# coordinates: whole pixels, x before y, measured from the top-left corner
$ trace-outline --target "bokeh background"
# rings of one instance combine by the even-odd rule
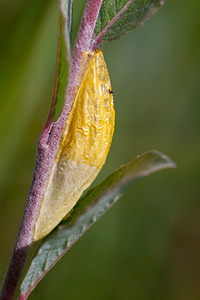
[[[177,169],[163,171],[140,181],[92,228],[83,236],[48,274],[31,295],[29,299],[111,300],[132,299],[141,300],[152,299],[181,300],[193,300],[200,299],[200,157],[200,124],[199,120],[200,104],[200,0],[169,0],[162,9],[141,27],[131,32],[119,40],[104,45],[104,53],[113,86],[116,112],[116,130],[107,162],[96,182],[100,181],[109,173],[132,159],[137,155],[152,149],[157,149],[169,155],[177,164]],[[46,120],[51,100],[56,62],[58,15],[57,1],[49,0],[0,0],[0,143],[0,280],[2,280],[9,260],[31,181],[34,166],[37,140]],[[77,28],[85,1],[74,0],[74,32]]]

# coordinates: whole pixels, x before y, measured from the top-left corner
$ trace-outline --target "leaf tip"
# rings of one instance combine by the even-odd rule
[[[175,168],[177,167],[176,163],[172,160],[171,159],[170,157],[161,152],[157,150],[152,150],[152,152],[157,158],[163,162],[165,168]]]

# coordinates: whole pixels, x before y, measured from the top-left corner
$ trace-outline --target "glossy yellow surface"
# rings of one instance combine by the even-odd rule
[[[106,64],[101,49],[94,51],[88,51],[83,54],[77,87],[75,89],[75,99],[64,130],[60,146],[44,197],[38,219],[36,223],[34,235],[34,240],[39,240],[48,234],[70,211],[79,199],[84,190],[89,187],[99,172],[105,162],[111,143],[114,130],[115,114],[113,104],[113,97],[110,80]]]

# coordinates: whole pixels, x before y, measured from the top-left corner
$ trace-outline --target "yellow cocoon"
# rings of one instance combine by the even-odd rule
[[[101,50],[98,49],[94,51],[87,51],[83,53],[78,81],[75,91],[75,99],[64,129],[60,145],[45,193],[43,197],[42,203],[38,218],[36,222],[33,238],[36,241],[46,236],[71,210],[79,199],[84,190],[89,187],[98,174],[105,162],[111,143],[114,131],[115,115],[113,103],[113,97],[110,80],[106,64]]]

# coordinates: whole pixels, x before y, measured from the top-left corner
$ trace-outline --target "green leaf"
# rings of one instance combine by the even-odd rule
[[[104,41],[110,41],[116,39],[125,34],[129,31],[133,29],[142,24],[165,3],[166,0],[163,1],[159,0],[103,0],[102,4],[98,18],[95,28],[95,33],[97,40]]]
[[[52,267],[85,232],[117,201],[130,186],[140,178],[162,169],[175,167],[175,165],[167,156],[155,150],[136,157],[137,158],[128,164],[123,166],[109,176],[101,183],[87,192],[78,202],[72,211],[66,222],[74,225],[60,225],[57,231],[49,235],[49,238],[45,239],[36,256],[33,260],[29,270],[22,284],[21,289],[22,296],[28,296],[37,284]]]
[[[61,0],[60,3],[60,13],[59,28],[58,45],[57,66],[55,82],[53,99],[52,104],[52,120],[55,121],[57,120],[62,112],[65,100],[66,91],[67,85],[67,79],[70,67],[71,61],[71,50],[72,28],[72,6],[73,0]]]

